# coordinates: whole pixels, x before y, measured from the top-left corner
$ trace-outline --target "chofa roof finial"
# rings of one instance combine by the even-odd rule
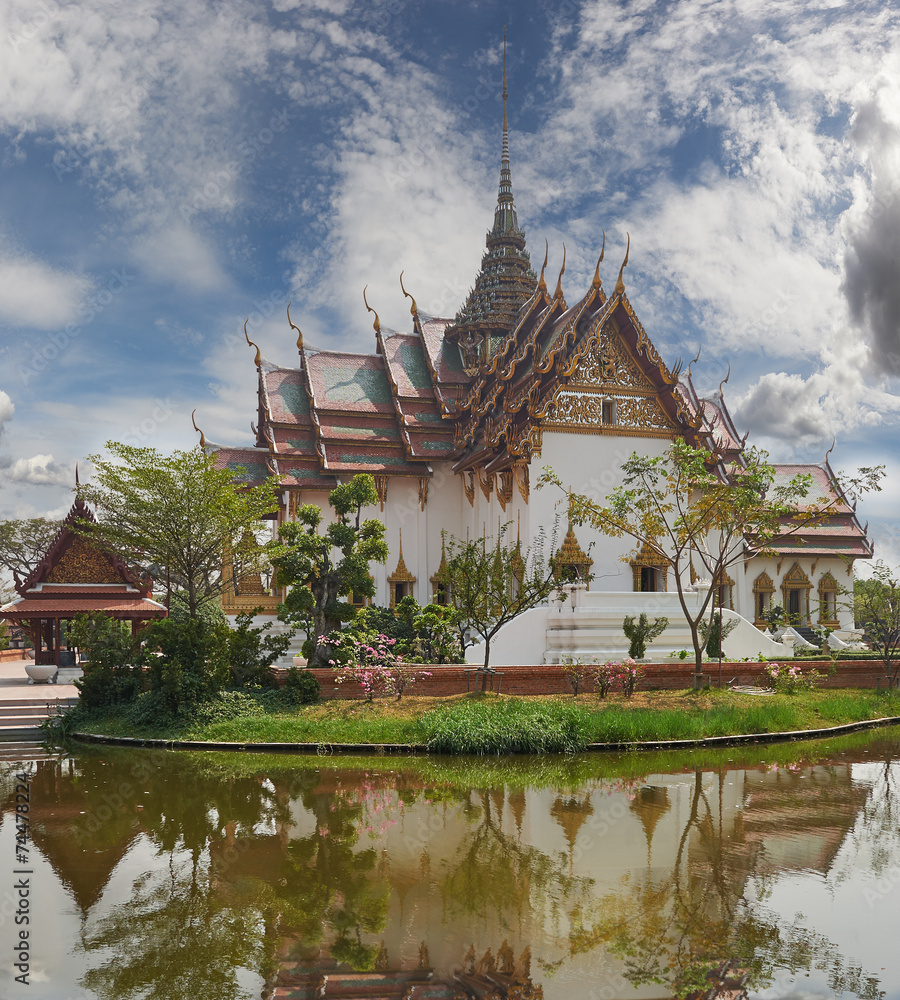
[[[566,260],[566,247],[564,242],[563,244],[563,257],[562,266],[559,274],[556,288],[554,294],[554,299],[563,299],[563,292],[561,282],[562,277],[565,272]]]
[[[249,319],[245,320],[243,331],[248,345],[254,347],[256,350],[256,354],[254,360],[254,364],[258,367],[260,367],[262,358],[259,346],[249,338],[247,331],[247,327]]]
[[[620,269],[615,289],[615,293],[620,295],[624,294],[625,290],[623,275],[624,270],[628,263],[630,248],[630,234],[627,232],[627,241],[626,254]]]
[[[417,306],[416,301],[412,295],[406,290],[403,284],[403,271],[400,272],[400,281],[401,289],[405,297],[408,297],[411,301],[410,313],[414,318],[417,314]]]
[[[373,327],[376,333],[380,333],[380,321],[377,313],[368,303],[366,296],[367,284],[363,291],[364,302],[368,311],[374,314],[375,318],[373,323]]]
[[[595,288],[600,288],[602,283],[600,278],[599,267],[604,258],[605,248],[605,230],[602,230],[602,245],[600,254],[597,263],[594,276],[592,282],[592,286]]]
[[[290,310],[291,301],[287,306],[287,317],[290,325],[298,334],[296,345],[299,353],[302,355],[304,346],[302,330],[295,325],[291,319],[289,310]]]
[[[197,425],[194,416],[196,412],[196,407],[192,412],[191,416],[192,422],[194,428],[200,435],[199,445],[201,448],[205,448],[207,443],[204,434],[201,429]]]

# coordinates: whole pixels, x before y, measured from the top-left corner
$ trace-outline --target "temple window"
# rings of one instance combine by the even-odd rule
[[[588,583],[590,579],[590,571],[593,561],[581,547],[574,533],[573,527],[570,522],[567,534],[562,545],[554,558],[556,576],[564,583]],[[524,578],[524,561],[521,565],[521,578]]]
[[[753,583],[754,625],[761,628],[766,628],[768,623],[765,616],[772,606],[775,589],[773,582],[767,573],[763,571]]]
[[[449,604],[450,588],[449,589],[448,570],[444,542],[442,539],[442,555],[440,564],[435,574],[431,576],[429,581],[432,587],[432,603],[440,605],[445,605]]]
[[[617,423],[616,416],[616,405],[614,400],[609,398],[604,398],[601,404],[601,420],[603,425],[614,425]]]
[[[413,596],[413,589],[416,579],[408,570],[403,557],[402,540],[402,533],[401,531],[399,546],[399,557],[397,565],[393,572],[387,579],[389,589],[390,605],[392,609],[406,596]]]
[[[837,610],[837,600],[840,587],[836,580],[830,572],[826,572],[821,578],[818,585],[819,605],[819,612],[818,619],[820,624],[828,626],[835,626],[839,625]]]
[[[638,592],[665,592],[667,588],[667,566],[666,561],[660,553],[645,544],[634,558],[630,560],[633,573],[633,591]]]
[[[812,584],[809,579],[798,563],[794,564],[783,579],[781,586],[783,597],[783,603],[789,625],[809,625],[809,596]]]
[[[727,575],[723,567],[717,575],[715,587],[715,598],[717,607],[734,610],[733,601],[733,594],[734,580]]]

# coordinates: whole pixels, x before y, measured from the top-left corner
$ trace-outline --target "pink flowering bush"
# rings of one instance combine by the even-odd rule
[[[413,685],[419,678],[432,676],[429,671],[416,671],[408,664],[401,662],[392,649],[397,640],[381,634],[364,638],[348,637],[346,633],[331,633],[331,636],[319,636],[319,646],[334,651],[327,662],[337,672],[336,681],[339,685],[350,681],[358,685],[366,702],[370,702],[380,695],[396,695],[396,700],[400,700],[405,690]]]
[[[794,694],[800,691],[814,689],[821,681],[824,675],[813,669],[803,673],[800,666],[795,664],[783,665],[776,663],[768,663],[764,671],[764,676],[768,682],[768,686],[780,693]]]
[[[594,681],[597,692],[601,698],[605,698],[610,690],[621,690],[625,698],[631,698],[645,672],[643,667],[629,657],[622,661],[608,661],[595,667],[594,672]]]

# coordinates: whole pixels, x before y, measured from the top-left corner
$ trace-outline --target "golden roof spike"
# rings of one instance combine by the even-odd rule
[[[204,434],[197,425],[195,419],[194,415],[196,412],[196,407],[192,412],[191,416],[193,427],[200,435],[199,447],[205,448],[207,443]]]
[[[366,296],[367,285],[366,285],[363,292],[364,302],[368,311],[374,314],[375,318],[373,325],[373,328],[376,333],[380,333],[380,321],[377,312],[368,304]]]
[[[403,271],[400,272],[400,279],[401,289],[403,292],[404,296],[408,297],[411,301],[410,314],[415,317],[417,314],[417,306],[416,301],[412,295],[408,293],[403,284]]]
[[[692,374],[692,367],[699,359],[701,354],[702,344],[698,349],[698,351],[696,355],[688,365],[687,374],[688,378],[690,378]]]
[[[615,293],[621,295],[625,293],[625,287],[623,277],[624,268],[627,266],[629,257],[630,247],[630,234],[627,233],[627,241],[626,254],[620,269],[615,289]]]
[[[292,303],[290,301],[287,306],[287,317],[290,325],[298,334],[296,345],[299,353],[302,355],[304,347],[303,334],[299,327],[296,326],[291,319],[289,310]]]
[[[554,294],[554,299],[559,299],[563,298],[563,292],[561,284],[561,278],[565,272],[566,258],[566,250],[565,243],[563,243],[563,257],[562,266],[559,274],[556,288]]]
[[[828,457],[834,449],[836,442],[836,437],[833,436],[832,446],[826,451],[824,458],[824,464],[827,465],[828,463]],[[77,475],[77,465],[76,467],[76,477]]]
[[[592,287],[596,288],[600,288],[602,283],[600,278],[599,267],[604,258],[605,248],[605,230],[602,230],[603,240],[600,255],[598,259],[592,283]]]
[[[245,338],[249,346],[256,348],[256,353],[254,363],[258,368],[261,364],[261,359],[262,361],[261,352],[259,346],[249,338],[247,331],[247,325],[250,319],[246,319],[243,327]]]
[[[727,373],[724,379],[720,382],[718,393],[721,399],[722,396],[722,390],[724,385],[729,381],[730,375],[730,364],[729,362]]]
[[[548,260],[549,245],[547,240],[545,238],[545,256],[541,270],[538,284],[538,288],[546,292],[547,288],[544,275]]]

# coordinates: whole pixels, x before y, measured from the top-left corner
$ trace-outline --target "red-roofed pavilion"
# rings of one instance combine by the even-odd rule
[[[76,523],[93,522],[94,517],[83,501],[77,499],[43,558],[23,582],[16,576],[15,585],[19,598],[0,608],[0,617],[22,628],[33,642],[36,663],[63,665],[71,658],[62,655],[69,651],[65,639],[65,624],[81,613],[101,612],[122,621],[130,621],[133,633],[149,620],[167,616],[167,607],[151,599],[152,583],[149,577],[141,578],[119,558],[104,551],[89,539],[73,530]]]

